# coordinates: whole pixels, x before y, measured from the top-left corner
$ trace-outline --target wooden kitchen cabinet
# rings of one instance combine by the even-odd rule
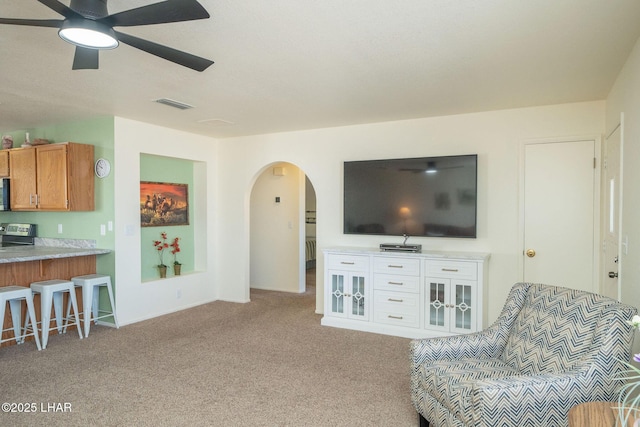
[[[90,211],[95,209],[93,167],[94,147],[90,145],[67,142],[26,148],[21,148],[9,150],[11,170],[11,209],[15,211],[25,210],[32,211],[36,210],[45,211]]]
[[[0,178],[5,178],[9,177],[9,152],[6,150],[1,150],[0,153]]]
[[[36,157],[34,148],[16,148],[9,151],[9,155],[11,168],[10,195],[11,210],[30,210],[35,209],[34,200],[34,195],[37,193],[36,188]]]

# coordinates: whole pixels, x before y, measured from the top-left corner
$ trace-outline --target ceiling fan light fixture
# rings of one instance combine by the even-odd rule
[[[118,47],[119,43],[112,28],[106,26],[89,19],[79,21],[69,20],[65,20],[58,34],[61,38],[67,42],[81,47],[93,49],[113,49]]]
[[[128,34],[113,30],[114,27],[131,27],[192,21],[211,18],[209,14],[198,0],[169,0],[156,2],[111,14],[107,10],[107,0],[38,0],[41,4],[57,14],[61,15],[66,19],[21,19],[0,17],[0,25],[20,25],[30,27],[57,28],[60,37],[65,41],[75,46],[75,51],[72,70],[99,69],[99,50],[114,49],[122,43],[139,50],[201,73],[215,62],[211,60]]]

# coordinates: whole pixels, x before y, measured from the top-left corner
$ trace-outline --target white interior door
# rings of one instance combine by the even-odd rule
[[[601,293],[617,300],[621,300],[621,292],[619,274],[620,221],[621,203],[621,177],[620,170],[622,123],[607,137],[605,144],[605,170],[604,191],[606,195],[606,205],[604,211],[604,223],[605,231],[604,235],[603,254],[604,263]]]
[[[597,293],[597,252],[596,247],[598,224],[596,215],[597,197],[599,193],[596,164],[596,140],[582,140],[525,144],[524,150],[523,219],[524,223],[523,274],[524,281],[557,285]]]

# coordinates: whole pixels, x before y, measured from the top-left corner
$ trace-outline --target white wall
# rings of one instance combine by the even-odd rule
[[[289,163],[277,163],[269,166],[260,175],[252,188],[250,206],[250,284],[252,288],[288,292],[304,292],[304,281],[300,282],[300,275],[301,209],[305,209],[302,197],[305,176],[296,166]],[[285,175],[274,175],[274,168],[280,168]],[[280,198],[279,202],[274,201],[276,197]]]
[[[625,114],[623,134],[624,154],[622,169],[623,177],[622,238],[628,238],[628,253],[622,251],[620,255],[620,277],[622,288],[622,302],[635,306],[640,308],[640,168],[638,164],[640,157],[640,39],[628,59],[610,93],[607,99],[606,116],[606,123],[607,135],[611,132],[619,122],[620,112]],[[640,340],[636,340],[636,352],[640,352]]]
[[[117,117],[114,120],[114,153],[113,170],[115,186],[115,272],[117,284],[116,294],[119,322],[124,325],[215,300],[217,293],[214,280],[214,273],[216,266],[216,238],[217,176],[217,140]],[[141,282],[139,191],[141,153],[186,159],[194,161],[194,188],[188,191],[193,191],[195,203],[192,221],[195,229],[195,272],[166,279]]]
[[[623,254],[621,275],[624,302],[640,307],[640,222],[637,214],[640,210],[640,168],[635,164],[640,156],[640,48],[637,44],[606,101],[580,103],[381,123],[218,140],[115,117],[115,156],[114,160],[117,299],[121,323],[126,324],[217,299],[244,302],[249,301],[250,260],[250,198],[253,185],[264,167],[277,162],[289,162],[298,165],[313,184],[317,199],[318,266],[317,311],[321,312],[323,304],[322,248],[339,245],[377,247],[381,237],[342,235],[342,161],[349,160],[476,153],[479,157],[478,192],[478,238],[473,240],[413,238],[414,243],[421,243],[425,249],[485,251],[491,253],[487,308],[489,322],[496,317],[512,284],[520,279],[518,267],[522,249],[519,245],[518,201],[519,151],[522,141],[529,139],[580,136],[595,136],[607,133],[617,124],[620,112],[626,116],[623,174],[624,184],[623,235],[629,238],[628,254]],[[198,162],[195,173],[203,185],[200,191],[206,203],[198,207],[194,220],[202,232],[198,247],[198,272],[175,279],[141,283],[139,259],[140,238],[138,205],[139,153],[146,153],[188,159]],[[177,298],[177,290],[182,291],[182,299]]]
[[[219,213],[217,225],[218,247],[224,248],[217,257],[216,281],[221,299],[236,301],[249,301],[249,229],[250,193],[255,179],[265,166],[275,162],[283,161],[295,164],[307,175],[315,188],[317,200],[318,277],[316,310],[321,313],[323,304],[322,248],[339,245],[377,247],[382,240],[393,240],[376,236],[342,235],[342,161],[349,160],[430,156],[477,153],[479,163],[478,180],[478,239],[464,239],[412,238],[413,243],[421,243],[424,249],[478,251],[490,252],[487,310],[490,322],[497,316],[512,285],[520,280],[518,267],[522,249],[519,245],[518,197],[519,151],[522,140],[536,138],[603,135],[604,129],[605,103],[601,101],[401,121],[236,138],[221,140],[219,147],[219,177],[233,177],[219,187],[219,200],[224,207]]]

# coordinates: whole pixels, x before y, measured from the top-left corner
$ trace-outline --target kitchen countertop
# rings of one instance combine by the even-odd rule
[[[5,263],[12,263],[51,259],[107,254],[112,251],[108,249],[88,248],[77,248],[35,245],[28,245],[26,246],[20,246],[0,247],[0,264]]]

